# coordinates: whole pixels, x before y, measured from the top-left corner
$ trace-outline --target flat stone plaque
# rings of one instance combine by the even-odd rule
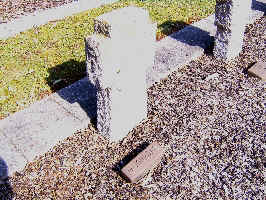
[[[145,149],[140,153],[124,167],[121,169],[123,175],[132,183],[134,183],[138,181],[144,177],[147,173],[159,164],[164,153],[164,148],[156,142],[154,142],[151,144]]]
[[[264,81],[266,81],[266,62],[262,62],[260,61],[256,63],[249,69],[248,70],[249,73],[263,80]]]

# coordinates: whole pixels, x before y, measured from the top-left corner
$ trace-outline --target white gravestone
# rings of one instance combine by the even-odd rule
[[[216,0],[215,17],[215,25],[217,26],[217,30],[215,38],[214,52],[214,56],[227,61],[233,59],[238,56],[242,49],[244,33],[245,31],[245,27],[249,20],[251,14],[251,10],[252,0]]]
[[[146,70],[153,65],[155,52],[156,31],[157,25],[151,23],[148,11],[141,8],[133,7],[125,7],[99,16],[95,21],[95,34],[85,39],[86,61],[89,80],[97,89],[97,128],[100,134],[108,138],[112,141],[118,141],[126,136],[130,130],[136,126],[139,122],[147,117],[147,97],[146,74]]]

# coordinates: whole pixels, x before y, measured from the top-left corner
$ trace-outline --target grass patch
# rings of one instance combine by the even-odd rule
[[[93,19],[102,14],[118,8],[134,5],[148,9],[152,20],[158,24],[157,37],[158,40],[182,28],[187,25],[206,17],[214,12],[215,0],[159,0],[161,1],[151,0],[144,1],[136,0],[122,0],[112,4],[99,7],[58,21],[52,22],[42,26],[34,28],[19,34],[17,36],[4,40],[0,40],[0,119],[5,117],[28,106],[32,103],[43,98],[43,97],[80,79],[86,75],[84,43],[84,37],[93,34]]]

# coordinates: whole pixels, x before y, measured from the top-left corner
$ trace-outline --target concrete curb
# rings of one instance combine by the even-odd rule
[[[37,11],[33,13],[26,16],[23,16],[10,22],[0,24],[0,39],[6,39],[10,37],[14,36],[19,33],[25,31],[34,27],[34,26],[38,26],[43,25],[49,22],[49,21],[58,20],[62,19],[68,16],[75,14],[91,9],[98,7],[102,5],[112,3],[117,1],[119,0],[89,0],[91,1],[85,0],[78,0],[77,2],[73,2],[62,6],[42,11]]]
[[[38,156],[46,152],[59,142],[71,135],[77,130],[86,128],[90,122],[96,115],[96,92],[93,86],[88,82],[87,78],[83,78],[75,83],[51,95],[32,105],[28,108],[18,112],[0,121],[0,154],[8,166],[10,175],[17,171],[22,170],[25,166],[27,162],[31,162]],[[189,62],[201,56],[212,41],[211,36],[215,35],[216,29],[214,25],[214,14],[169,36],[158,42],[156,48],[155,64],[152,68],[148,70],[147,77],[148,87],[166,77],[172,72]],[[254,4],[253,16],[250,23],[263,16],[266,7],[264,3],[259,3],[257,7]]]

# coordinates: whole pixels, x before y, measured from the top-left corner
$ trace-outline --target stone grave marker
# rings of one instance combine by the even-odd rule
[[[145,175],[159,164],[164,153],[164,149],[158,142],[154,142],[151,144],[145,149],[140,153],[124,167],[123,167],[121,171],[124,176],[132,183],[134,183],[142,179]]]
[[[100,134],[108,138],[112,141],[118,141],[127,135],[129,131],[133,128],[142,120],[147,117],[147,97],[146,74],[146,70],[153,65],[155,52],[156,31],[157,25],[152,23],[150,20],[148,11],[141,8],[130,6],[107,13],[100,16],[95,20],[95,33],[85,39],[86,62],[89,81],[94,84],[97,90],[97,128]]]
[[[216,0],[215,17],[215,21],[214,23],[217,27],[215,38],[214,51],[214,57],[222,59],[227,61],[234,58],[239,55],[242,49],[244,33],[245,31],[245,27],[249,20],[251,14],[251,10],[252,0]]]
[[[252,67],[248,69],[248,72],[252,75],[257,77],[264,81],[266,81],[266,62],[258,61],[260,62],[255,63]]]

